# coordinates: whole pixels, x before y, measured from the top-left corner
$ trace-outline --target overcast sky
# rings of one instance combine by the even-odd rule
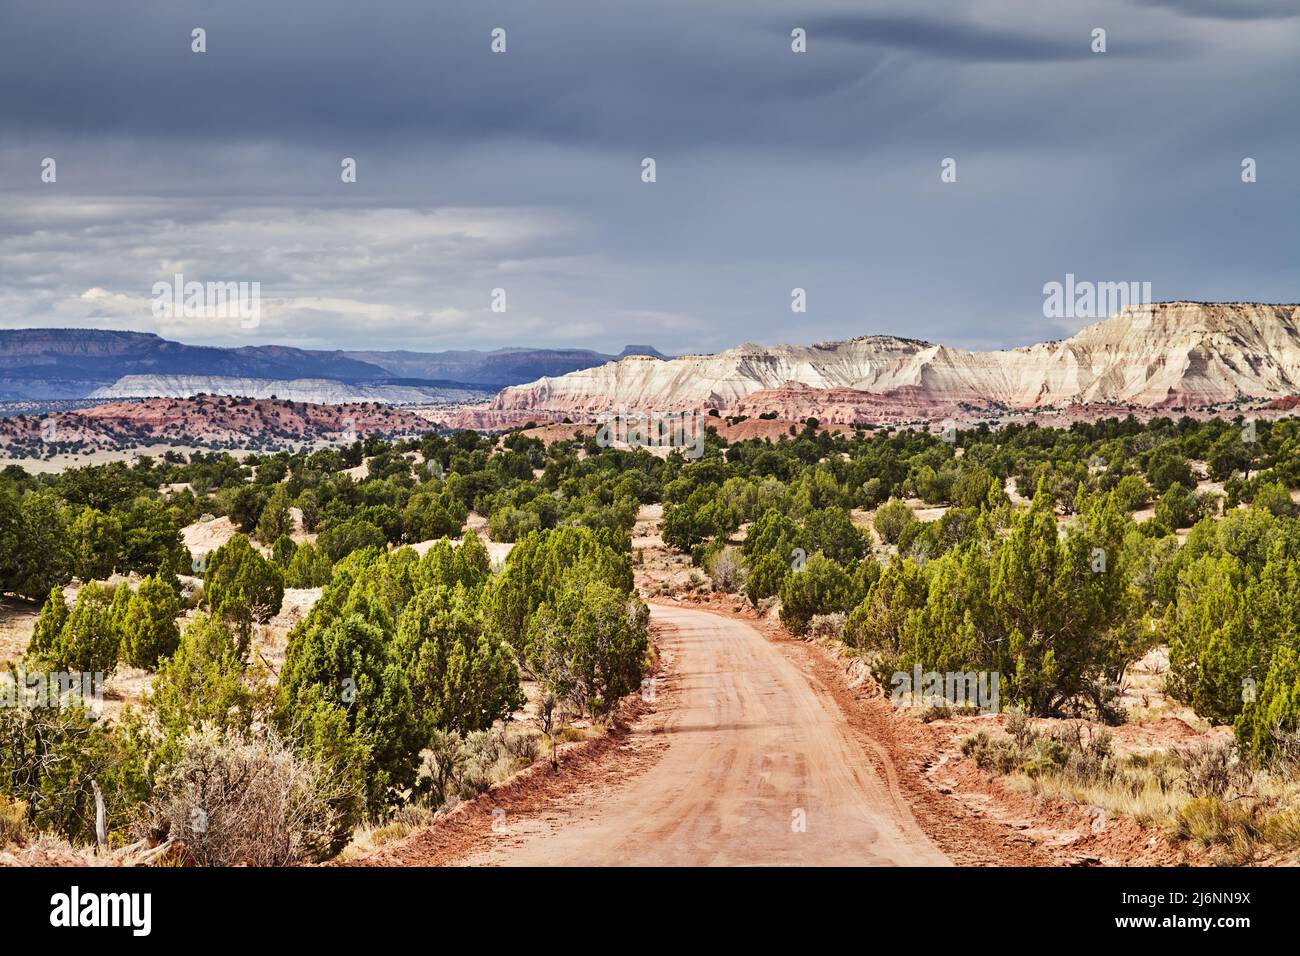
[[[85,326],[151,331],[187,342],[353,348],[653,345],[667,352],[711,352],[747,341],[807,343],[884,332],[985,349],[1067,336],[1083,322],[1043,318],[1043,285],[1073,272],[1082,281],[1150,281],[1154,299],[1300,301],[1300,0],[790,0],[507,0],[275,0],[132,0],[5,0],[0,15],[0,327]],[[154,319],[151,286],[178,273],[195,280],[261,282],[262,324],[244,330],[237,319]],[[356,158],[357,183],[340,182],[342,158]],[[791,313],[791,288],[806,289],[807,313]],[[1256,160],[1258,182],[1241,182],[1242,158]],[[641,182],[642,158],[655,158],[657,183]],[[793,28],[807,30],[807,53],[791,52]],[[193,28],[206,29],[207,53],[191,52]],[[956,159],[957,182],[939,181],[944,158]],[[492,289],[506,289],[506,313],[491,312]],[[506,53],[491,52],[491,31],[506,29]],[[44,158],[56,160],[57,182],[41,182]],[[1106,53],[1092,53],[1094,28],[1106,30]]]

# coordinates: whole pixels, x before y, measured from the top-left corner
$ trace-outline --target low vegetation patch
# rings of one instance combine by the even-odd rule
[[[1116,754],[1109,732],[1074,721],[1042,732],[1022,714],[1010,713],[1006,721],[1007,735],[995,737],[983,730],[962,740],[961,751],[984,771],[1005,777],[1010,788],[1040,794],[1044,797],[1096,807],[1105,812],[1133,819],[1140,825],[1161,828],[1169,838],[1212,852],[1215,861],[1233,864],[1249,863],[1300,847],[1300,762],[1289,755],[1299,753],[1293,736],[1277,746],[1289,749],[1286,757],[1271,760],[1266,767],[1242,756],[1231,741],[1204,742],[1154,753]]]

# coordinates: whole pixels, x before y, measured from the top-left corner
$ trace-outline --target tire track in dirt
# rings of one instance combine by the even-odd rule
[[[661,652],[669,663],[664,682],[671,700],[656,738],[664,744],[628,778],[606,773],[532,810],[507,811],[505,826],[476,841],[477,848],[456,862],[477,865],[946,865],[949,859],[919,828],[895,782],[874,770],[882,761],[869,759],[832,699],[814,690],[803,672],[747,622],[688,607],[654,604],[651,617],[667,626],[660,639]]]

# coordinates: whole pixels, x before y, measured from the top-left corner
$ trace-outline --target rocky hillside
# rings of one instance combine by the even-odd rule
[[[285,443],[350,442],[375,432],[391,438],[419,435],[437,427],[427,418],[413,412],[372,403],[321,405],[282,400],[261,400],[204,396],[180,399],[159,399],[105,404],[44,415],[0,419],[0,449],[10,456],[44,458],[57,453],[126,448],[154,444],[224,448],[269,448]]]
[[[503,390],[486,408],[461,415],[458,424],[494,427],[530,420],[577,420],[621,408],[665,410],[715,408],[725,414],[772,414],[795,419],[811,415],[831,421],[884,421],[930,417],[961,412],[1023,410],[1087,404],[1172,408],[1212,405],[1252,398],[1276,398],[1300,391],[1300,305],[1171,303],[1124,312],[1088,327],[1069,339],[1001,351],[977,352],[891,336],[870,336],[809,346],[741,346],[713,355],[690,355],[667,361],[640,356]]]

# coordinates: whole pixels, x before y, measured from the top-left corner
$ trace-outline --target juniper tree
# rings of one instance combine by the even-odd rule
[[[178,597],[169,584],[158,575],[144,580],[129,601],[120,628],[122,639],[121,657],[133,666],[153,670],[160,660],[171,655],[179,645],[180,635],[176,620],[180,612]]]
[[[53,654],[69,615],[69,611],[62,588],[57,586],[52,588],[35,623],[27,652],[28,656],[38,660],[48,658]]]

